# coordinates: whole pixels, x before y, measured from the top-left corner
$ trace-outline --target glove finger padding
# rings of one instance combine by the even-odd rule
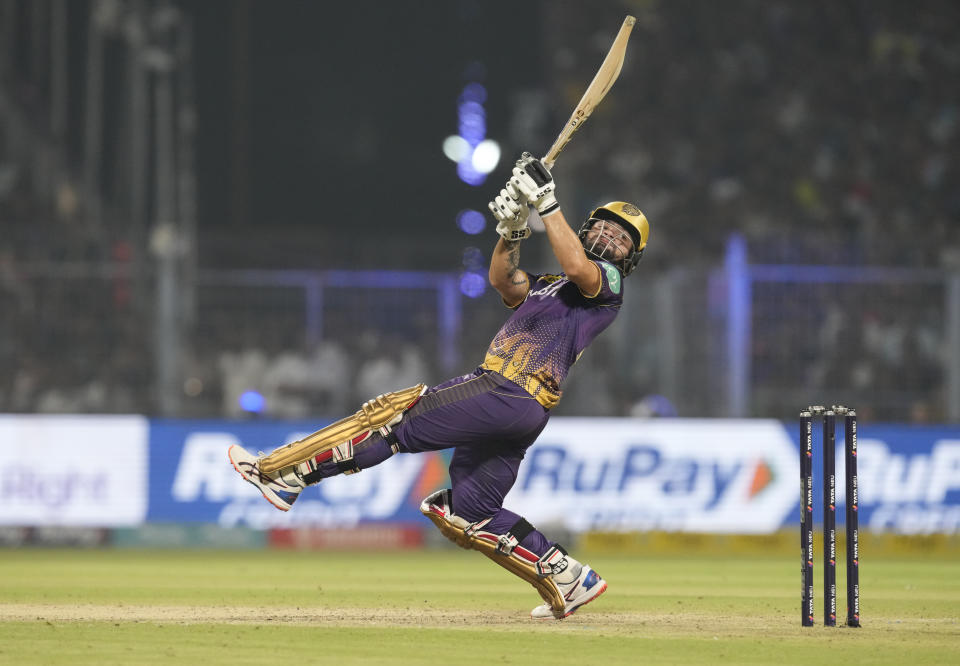
[[[529,215],[529,210],[526,203],[519,203],[511,197],[505,199],[502,195],[497,197],[487,205],[498,222],[496,232],[508,241],[515,241],[522,240],[530,236],[531,232],[527,224],[527,219]]]
[[[501,201],[498,201],[499,197],[488,203],[488,207],[498,222],[506,222],[509,216],[504,205]]]
[[[518,203],[517,199],[512,196],[511,195],[506,188],[505,188],[500,191],[500,195],[495,198],[496,201],[505,205],[507,210],[515,217],[519,217],[521,209],[521,205]]]
[[[526,204],[521,204],[509,197],[505,197],[501,195],[496,197],[493,201],[488,204],[488,207],[498,221],[509,223],[515,226],[525,222],[529,213]]]
[[[512,180],[509,180],[505,186],[505,190],[509,195],[512,198],[520,204],[523,205],[527,203],[527,199],[523,194],[516,186]]]
[[[536,183],[530,175],[521,167],[514,167],[513,172],[513,177],[511,181],[523,197],[532,202],[536,199],[535,195],[538,188]]]
[[[532,234],[526,223],[529,216],[528,197],[516,178],[510,178],[500,192],[488,206],[498,223],[496,230],[507,241],[523,240]]]

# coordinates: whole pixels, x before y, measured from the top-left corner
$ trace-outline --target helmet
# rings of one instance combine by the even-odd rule
[[[617,201],[608,203],[595,209],[581,227],[578,236],[588,256],[594,259],[606,261],[614,264],[623,276],[629,275],[640,261],[644,249],[649,235],[649,224],[644,214],[635,205],[625,202]],[[632,252],[624,258],[618,261],[611,261],[610,257],[603,256],[607,246],[597,249],[596,242],[588,243],[586,233],[600,221],[612,221],[620,225],[630,234],[634,247]]]

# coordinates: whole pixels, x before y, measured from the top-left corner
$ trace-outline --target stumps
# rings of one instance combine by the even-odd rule
[[[856,411],[850,410],[846,413],[845,428],[846,525],[847,606],[847,626],[860,627],[859,552],[859,532],[858,525],[859,491],[857,467],[857,426]]]
[[[813,486],[812,453],[813,447],[812,416],[809,411],[803,411],[800,416],[801,437],[800,458],[801,504],[801,530],[800,535],[802,560],[801,565],[802,593],[801,618],[803,626],[812,626],[814,622],[813,563]]]
[[[800,412],[801,543],[802,568],[801,626],[814,626],[813,557],[813,432],[815,419],[822,418],[822,454],[823,554],[824,626],[836,626],[837,607],[836,562],[837,553],[836,532],[836,423],[838,415],[845,418],[846,537],[847,597],[847,626],[860,627],[858,506],[859,500],[857,469],[857,430],[856,411],[842,406],[810,406]]]

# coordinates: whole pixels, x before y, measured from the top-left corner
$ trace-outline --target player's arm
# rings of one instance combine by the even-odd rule
[[[512,183],[508,183],[498,196],[487,205],[498,222],[497,231],[500,236],[492,255],[488,275],[491,284],[500,294],[506,305],[513,308],[524,300],[529,289],[529,280],[526,273],[519,268],[519,254],[520,242],[531,234],[527,224],[529,211],[526,201]]]
[[[569,225],[561,210],[559,208],[542,218],[550,244],[555,255],[568,279],[576,284],[582,293],[589,296],[596,296],[600,289],[602,277],[599,266],[588,258],[578,237]]]
[[[602,277],[599,267],[587,257],[577,236],[567,222],[554,195],[555,184],[552,175],[541,162],[525,152],[514,168],[511,182],[528,201],[536,207],[542,218],[553,251],[568,279],[576,284],[582,293],[589,295],[596,295],[600,289]]]
[[[524,300],[529,290],[529,280],[526,272],[519,268],[520,240],[511,240],[501,237],[498,241],[492,255],[489,270],[489,279],[491,284],[498,292],[507,306],[514,307]]]

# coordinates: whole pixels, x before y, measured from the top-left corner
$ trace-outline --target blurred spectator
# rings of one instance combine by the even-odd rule
[[[643,287],[671,266],[706,272],[719,264],[731,231],[746,235],[752,263],[960,269],[960,41],[960,8],[949,0],[919,3],[758,0],[724,3],[677,1],[629,3],[638,20],[621,79],[585,130],[590,140],[572,142],[556,167],[561,196],[573,209],[634,195],[652,222],[653,236],[640,273]],[[128,219],[99,216],[67,168],[53,173],[25,138],[23,118],[16,126],[0,115],[0,412],[156,412],[152,292]],[[252,388],[264,394],[266,416],[289,418],[341,414],[384,391],[436,379],[441,335],[434,290],[377,298],[352,292],[324,302],[322,340],[308,348],[307,306],[299,288],[258,285],[198,293],[197,321],[186,327],[183,364],[185,414],[244,417],[239,395]],[[944,334],[944,288],[933,283],[860,285],[754,284],[751,388],[756,415],[791,416],[800,396],[848,396],[864,417],[922,421],[942,419],[945,359],[956,352]],[[691,362],[687,383],[701,385],[712,400],[685,414],[683,396],[667,396],[669,410],[656,397],[657,337],[644,338],[642,349],[626,335],[614,339],[609,333],[572,372],[580,376],[558,408],[564,414],[713,415],[717,368]],[[543,75],[552,88],[532,90],[509,121],[518,141],[525,141],[548,113],[566,113],[593,75],[624,7],[621,2],[561,3],[551,18]],[[492,336],[503,314],[494,297],[463,301],[471,327],[455,335],[461,349],[476,349]],[[21,81],[0,81],[33,132],[44,88]],[[716,347],[719,334],[705,304],[688,326]],[[232,256],[249,256],[249,267],[262,260],[265,249],[238,237]],[[468,370],[481,359],[465,358],[452,370]],[[205,268],[218,268],[213,252],[201,259]],[[705,279],[690,282],[689,290],[707,291]],[[595,35],[583,40],[584,26],[597,26]]]
[[[388,338],[382,339],[371,331],[367,331],[366,346],[370,353],[369,357],[361,362],[357,373],[355,402],[363,402],[387,391],[414,385],[428,377],[428,369],[421,350],[409,343],[400,343],[396,340]]]
[[[352,392],[349,388],[352,383],[351,362],[344,347],[333,340],[323,340],[317,344],[308,360],[308,386],[313,396],[312,401],[316,409],[325,414],[345,414],[352,407],[349,403]]]
[[[226,351],[221,353],[219,359],[219,366],[221,371],[222,391],[222,414],[227,417],[236,418],[245,416],[246,412],[241,405],[240,397],[248,391],[262,387],[261,379],[268,365],[268,360],[266,354],[258,348],[248,348],[238,352]]]

